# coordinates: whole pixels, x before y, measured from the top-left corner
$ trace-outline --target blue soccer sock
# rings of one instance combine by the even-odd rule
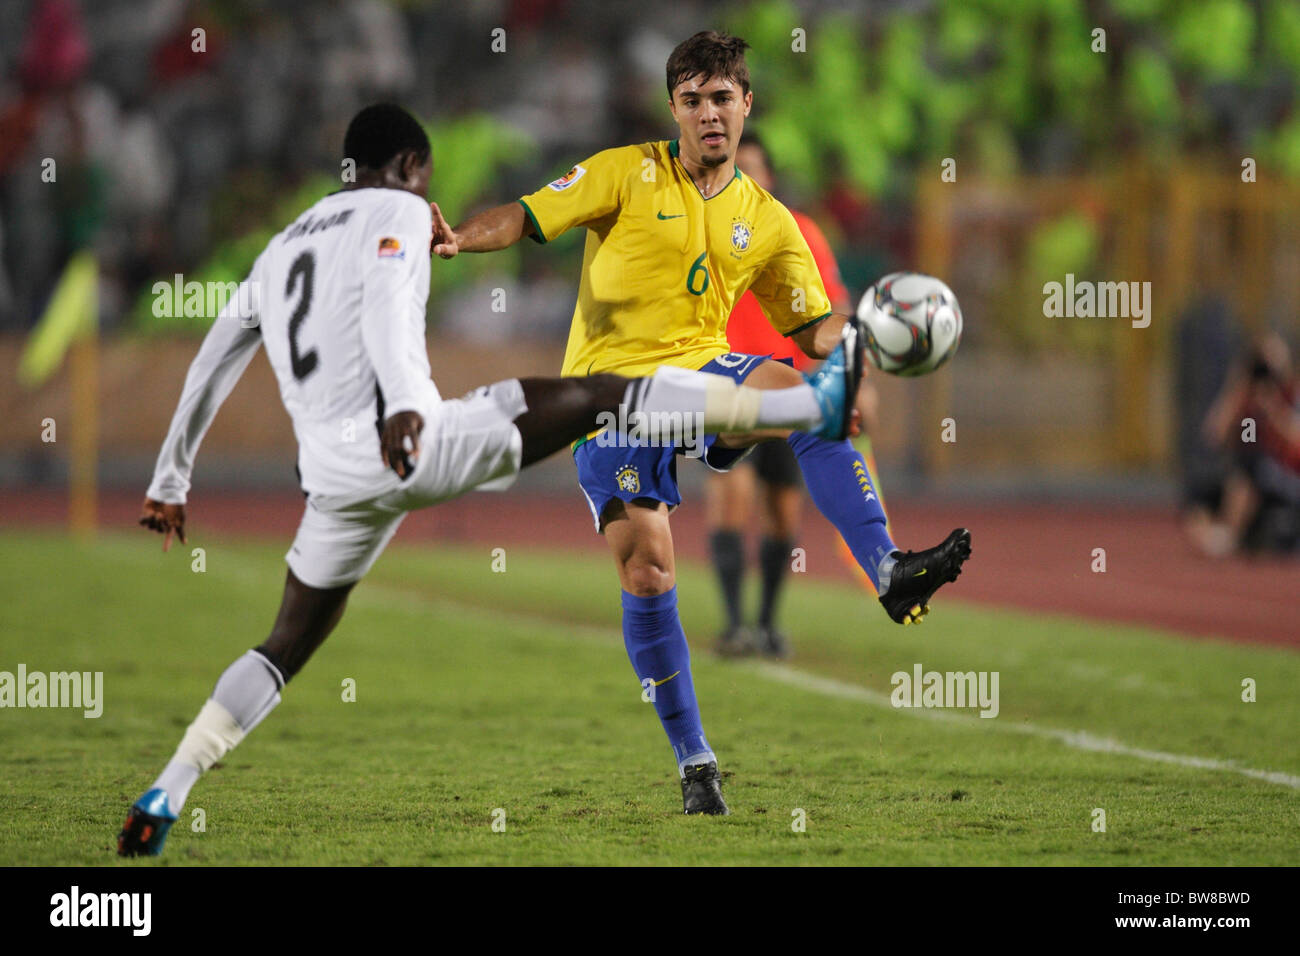
[[[703,733],[690,670],[689,648],[678,616],[676,587],[660,595],[645,598],[622,591],[624,644],[645,697],[652,693],[654,706],[672,746],[679,768],[716,759]]]
[[[892,553],[897,550],[886,528],[886,518],[872,483],[863,457],[848,440],[830,441],[801,432],[790,434],[788,442],[795,453],[810,495],[815,505],[839,532],[859,564],[871,579],[878,593],[882,593],[881,578],[885,577],[887,589],[889,572],[895,562]]]

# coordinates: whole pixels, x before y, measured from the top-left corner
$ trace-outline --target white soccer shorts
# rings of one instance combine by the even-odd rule
[[[333,588],[359,581],[370,569],[409,512],[453,498],[477,487],[500,491],[512,484],[521,467],[522,438],[513,420],[528,410],[520,383],[515,378],[479,388],[463,398],[443,402],[425,422],[415,472],[397,488],[375,496],[311,496],[286,561],[296,577],[313,588]]]

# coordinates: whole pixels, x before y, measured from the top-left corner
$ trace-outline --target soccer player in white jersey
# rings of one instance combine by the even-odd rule
[[[120,855],[157,855],[194,782],[277,706],[282,689],[339,622],[350,590],[368,571],[409,511],[437,503],[479,486],[505,487],[522,468],[613,421],[628,433],[655,434],[658,421],[675,428],[664,440],[680,443],[692,422],[700,432],[745,431],[758,427],[801,427],[839,439],[854,429],[852,402],[861,372],[862,344],[857,326],[848,326],[840,347],[804,385],[762,393],[701,372],[667,368],[641,379],[614,375],[501,381],[456,400],[443,400],[432,380],[424,336],[432,221],[426,194],[432,169],[431,147],[419,123],[397,105],[381,104],[361,110],[348,126],[343,154],[356,162],[356,182],[320,200],[270,241],[237,294],[219,314],[193,362],[144,502],[141,525],[185,543],[185,506],[195,454],[209,424],[257,350],[264,345],[299,445],[298,467],[307,505],[290,552],[282,603],[268,638],[227,667],[160,776],[131,808],[117,841]]]

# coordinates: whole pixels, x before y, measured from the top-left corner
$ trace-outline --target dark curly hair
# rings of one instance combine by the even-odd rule
[[[671,100],[675,87],[692,76],[719,77],[740,84],[745,95],[750,91],[749,73],[743,53],[750,45],[742,38],[711,30],[699,32],[681,43],[674,49],[667,62],[666,71],[667,88]]]
[[[361,167],[378,170],[385,166],[394,156],[406,149],[414,150],[421,162],[429,156],[431,149],[429,141],[419,122],[402,107],[388,102],[365,107],[352,118],[346,133],[344,143],[344,157],[353,159]]]

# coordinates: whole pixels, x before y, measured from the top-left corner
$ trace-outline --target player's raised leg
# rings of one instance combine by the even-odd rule
[[[528,409],[514,421],[524,439],[522,466],[530,465],[607,423],[613,430],[632,429],[661,438],[665,444],[688,445],[708,434],[766,429],[799,429],[835,437],[847,434],[853,397],[860,374],[861,355],[844,358],[846,347],[839,348],[816,375],[805,378],[794,372],[794,379],[776,388],[756,389],[737,384],[721,376],[668,366],[661,367],[652,376],[630,379],[611,374],[564,378],[529,378],[519,380]]]
[[[884,514],[862,455],[846,440],[830,440],[816,433],[795,430],[786,438],[795,454],[813,503],[838,530],[857,561],[875,585],[880,601],[893,621],[904,625],[918,622],[929,610],[929,600],[941,585],[954,581],[971,552],[970,532],[958,528],[937,546],[920,552],[900,552],[889,535]],[[748,386],[761,389],[790,387],[800,374],[780,362],[766,361],[745,379]],[[720,441],[741,446],[751,439],[746,436],[727,436]],[[847,330],[853,325],[852,319],[844,324]]]

